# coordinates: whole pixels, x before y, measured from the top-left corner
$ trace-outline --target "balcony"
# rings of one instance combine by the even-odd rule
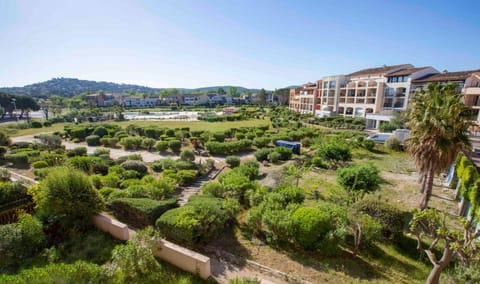
[[[339,103],[345,103],[346,99],[345,101],[345,98],[340,97],[339,99]]]
[[[480,95],[480,87],[468,87],[470,88],[465,88],[465,94],[468,95]]]
[[[363,98],[357,98],[355,103],[360,104],[364,104],[365,103],[365,99]]]

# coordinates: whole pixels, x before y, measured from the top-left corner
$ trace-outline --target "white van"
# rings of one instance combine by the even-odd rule
[[[377,133],[368,137],[367,140],[369,140],[373,141],[377,143],[382,143],[382,144],[386,142],[393,134],[391,133]]]

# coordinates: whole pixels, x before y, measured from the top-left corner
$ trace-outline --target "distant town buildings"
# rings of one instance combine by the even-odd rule
[[[312,114],[318,117],[339,115],[353,117],[361,117],[366,119],[367,128],[378,128],[383,121],[390,121],[394,113],[407,109],[409,100],[418,88],[424,88],[430,83],[436,82],[447,83],[455,83],[459,85],[459,90],[464,96],[464,103],[474,108],[474,115],[480,123],[479,113],[480,109],[480,70],[476,70],[456,72],[440,72],[431,66],[421,67],[415,67],[409,63],[400,65],[384,66],[360,70],[347,75],[336,75],[326,76],[314,83],[308,83],[290,90],[289,108],[300,113]]]

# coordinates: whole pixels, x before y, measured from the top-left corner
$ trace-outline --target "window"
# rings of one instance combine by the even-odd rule
[[[330,81],[329,84],[329,88],[335,88],[336,86],[336,81]]]
[[[326,80],[323,84],[323,88],[327,89],[326,88],[328,87],[328,83]]]
[[[395,92],[395,89],[390,87],[387,87],[385,90],[385,96],[394,96]]]

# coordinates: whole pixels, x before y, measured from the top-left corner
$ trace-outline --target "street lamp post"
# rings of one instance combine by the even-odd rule
[[[14,107],[14,113],[17,123],[18,121],[18,117],[16,113],[17,110],[16,105],[16,98],[12,98],[11,101],[12,99],[12,103]]]

